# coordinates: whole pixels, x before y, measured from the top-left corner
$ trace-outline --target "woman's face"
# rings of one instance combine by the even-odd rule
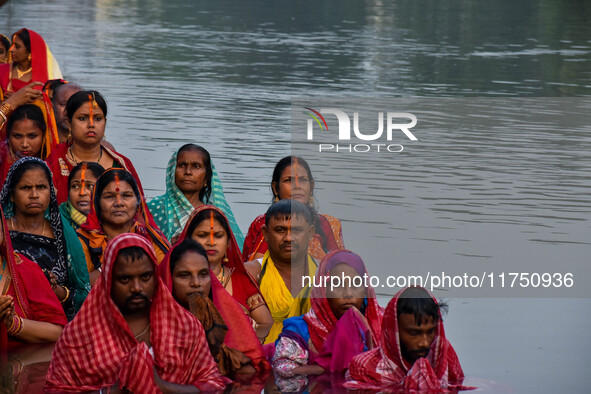
[[[272,183],[272,187],[275,194],[280,199],[294,199],[308,206],[313,189],[313,182],[311,182],[305,167],[295,162],[293,164],[285,168],[282,172],[278,183]]]
[[[216,266],[221,263],[226,254],[228,246],[228,235],[220,223],[216,220],[205,219],[199,223],[191,235],[191,238],[201,244],[207,252],[208,258],[211,265]]]
[[[70,122],[71,134],[73,143],[78,145],[92,147],[100,143],[104,136],[106,124],[106,119],[102,110],[99,106],[92,108],[92,118],[90,115],[90,103],[84,103],[75,111]]]
[[[69,201],[78,211],[86,215],[90,212],[92,191],[93,191],[97,179],[91,171],[85,170],[80,170],[73,177],[70,185],[69,194]],[[84,171],[84,180],[81,179]]]
[[[205,156],[200,152],[193,150],[180,152],[177,157],[177,163],[175,173],[175,185],[184,193],[199,193],[205,185],[207,171],[205,165]]]
[[[175,298],[181,305],[187,309],[189,308],[188,302],[188,298],[191,294],[198,293],[205,297],[208,297],[211,287],[211,280],[209,270],[209,265],[207,259],[203,256],[193,251],[187,251],[181,256],[174,269],[172,274],[173,290],[173,294]]]
[[[29,156],[39,156],[43,142],[43,134],[41,129],[30,119],[22,119],[14,122],[8,140],[12,150],[18,157]]]
[[[336,318],[339,319],[352,307],[356,307],[360,311],[365,297],[365,288],[363,285],[363,277],[359,275],[356,270],[347,264],[342,263],[335,266],[330,272],[331,277],[335,276],[342,279],[342,286],[333,289],[329,288],[326,290],[327,300],[332,311]],[[354,285],[362,283],[360,287]]]
[[[50,202],[50,184],[45,171],[41,168],[33,168],[24,172],[21,178],[15,186],[13,198],[16,212],[26,216],[36,216],[44,213],[48,207]]]
[[[28,57],[29,53],[26,48],[23,42],[16,34],[13,38],[13,44],[10,49],[11,54],[13,63],[19,64],[28,61]]]
[[[134,218],[138,210],[138,199],[133,190],[130,184],[125,181],[116,182],[112,181],[105,187],[100,196],[99,202],[101,211],[100,216],[101,222],[117,228],[125,228],[133,224]]]
[[[5,45],[0,45],[0,63],[7,63],[8,59],[8,52],[4,46]]]

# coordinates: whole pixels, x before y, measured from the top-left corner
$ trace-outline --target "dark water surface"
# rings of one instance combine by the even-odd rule
[[[291,2],[154,0],[12,0],[0,8],[0,32],[8,34],[27,26],[44,36],[68,80],[102,92],[109,102],[107,138],[135,163],[149,197],[163,193],[165,168],[171,153],[186,141],[204,145],[211,153],[240,226],[245,231],[253,218],[265,210],[272,197],[268,186],[274,162],[290,152],[290,104],[292,97],[315,96],[384,98],[415,97],[442,98],[520,97],[529,99],[591,96],[591,7],[588,1],[530,0],[486,2],[482,1],[295,1]],[[503,126],[508,133],[463,128],[441,140],[426,138],[395,163],[367,164],[367,176],[346,178],[311,162],[320,197],[336,191],[350,201],[319,199],[322,211],[342,218],[346,244],[364,257],[377,247],[408,251],[398,261],[457,257],[478,263],[511,257],[517,271],[525,270],[519,265],[555,253],[555,261],[588,261],[591,205],[589,201],[591,137],[586,129],[565,130],[509,118]],[[591,343],[585,330],[591,323],[589,299],[451,298],[445,329],[459,356],[467,376],[489,392],[589,392],[587,372],[591,363]],[[379,220],[367,240],[356,231],[364,223],[362,201],[378,201],[398,219],[395,223]],[[369,185],[352,197],[345,192],[350,182]],[[540,108],[532,106],[520,114],[535,120]],[[422,165],[409,172],[399,170],[410,162]],[[446,118],[442,108],[434,108],[431,116]],[[474,104],[481,113],[488,105],[481,102]],[[576,282],[588,287],[588,276]]]

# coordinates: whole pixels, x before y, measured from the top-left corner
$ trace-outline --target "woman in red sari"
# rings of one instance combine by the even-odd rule
[[[12,45],[10,49],[10,54],[12,59],[11,63],[0,64],[0,87],[4,94],[5,98],[29,84],[31,81],[40,82],[41,86],[48,80],[62,77],[61,71],[58,64],[51,53],[47,45],[41,36],[32,30],[23,28],[12,35]]]
[[[294,199],[308,206],[314,215],[315,234],[309,244],[308,253],[315,259],[319,261],[330,251],[344,249],[344,244],[340,221],[332,216],[317,213],[314,207],[314,180],[309,165],[304,159],[294,156],[287,156],[280,160],[275,167],[272,178],[271,186],[275,202],[284,199]],[[262,233],[262,227],[265,223],[265,214],[258,216],[251,224],[244,242],[243,251],[243,261],[251,261],[262,257],[267,250],[267,246]]]
[[[60,204],[66,201],[68,197],[68,177],[72,168],[81,162],[96,162],[106,169],[115,168],[121,168],[132,174],[138,186],[142,199],[145,199],[143,189],[138,175],[133,165],[129,159],[110,148],[103,140],[105,132],[107,112],[107,105],[105,100],[98,91],[80,91],[71,96],[66,106],[66,114],[71,133],[69,142],[58,144],[46,160],[53,174],[53,179],[57,192],[58,203]]]
[[[257,338],[252,326],[251,320],[245,315],[241,306],[224,288],[210,269],[207,253],[199,243],[188,237],[176,245],[170,252],[169,266],[161,265],[160,270],[161,276],[166,277],[166,283],[177,302],[186,309],[191,311],[201,322],[206,332],[209,345],[212,355],[218,364],[218,368],[223,376],[233,377],[237,374],[247,374],[251,375],[257,370],[267,370],[269,366],[260,342]],[[167,270],[170,275],[162,275],[163,270]]]
[[[179,242],[187,238],[192,238],[203,246],[207,252],[211,270],[221,284],[241,306],[243,310],[256,324],[257,337],[262,340],[266,337],[273,322],[272,317],[256,283],[246,270],[235,238],[228,221],[221,209],[211,205],[204,205],[199,207],[193,212],[179,237]],[[163,275],[169,275],[169,271]]]
[[[2,211],[0,210],[0,347],[1,351],[16,349],[24,343],[40,343],[57,341],[67,320],[62,307],[40,267],[29,259],[13,251],[7,225]]]

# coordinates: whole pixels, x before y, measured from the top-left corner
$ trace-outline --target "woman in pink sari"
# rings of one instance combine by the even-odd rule
[[[273,368],[277,377],[290,378],[299,375],[327,373],[344,373],[351,359],[356,355],[372,348],[380,343],[383,311],[376,301],[374,289],[353,285],[367,273],[363,260],[356,254],[346,250],[330,252],[322,261],[318,269],[311,294],[311,310],[301,317],[293,317],[284,321],[283,331],[276,342],[276,349],[273,358]],[[342,286],[331,288],[331,280],[333,276],[350,279],[343,280]],[[281,389],[294,388],[290,385],[297,382],[290,380],[280,382],[287,384]]]

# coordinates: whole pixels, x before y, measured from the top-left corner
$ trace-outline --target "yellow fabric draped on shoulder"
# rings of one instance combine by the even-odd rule
[[[297,296],[293,297],[290,291],[285,284],[267,250],[263,258],[262,272],[260,280],[260,290],[274,319],[274,323],[268,335],[265,340],[265,344],[274,342],[282,331],[283,327],[283,321],[288,318],[296,316],[300,316],[308,312],[310,308],[310,300],[309,296],[311,288],[308,286],[303,288]],[[316,273],[317,266],[313,259],[308,255],[308,274],[313,277]]]

